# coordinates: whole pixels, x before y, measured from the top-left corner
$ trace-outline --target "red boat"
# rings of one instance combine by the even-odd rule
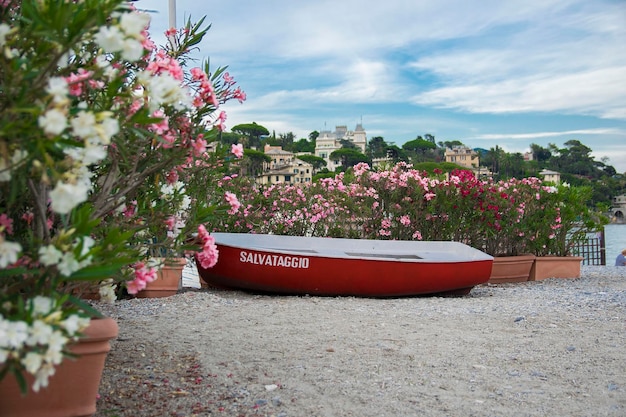
[[[209,285],[224,288],[277,294],[335,296],[392,297],[434,294],[459,295],[468,294],[474,286],[488,282],[494,257],[459,242],[440,241],[432,242],[416,241],[374,240],[231,233],[213,233],[219,252],[219,260],[213,268],[205,269],[198,264],[199,277]]]

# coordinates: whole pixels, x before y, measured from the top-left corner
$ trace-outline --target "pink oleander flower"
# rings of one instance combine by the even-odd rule
[[[227,191],[225,194],[225,198],[231,207],[230,211],[229,209],[229,214],[235,214],[239,209],[241,205],[237,197],[234,193],[230,192]]]
[[[157,278],[157,271],[155,268],[147,267],[145,263],[141,262],[137,262],[133,267],[134,280],[127,283],[127,290],[129,294],[133,295],[142,290],[146,288],[147,284],[153,281]]]
[[[244,155],[243,145],[241,144],[232,144],[231,149],[231,153],[237,157],[238,158],[242,158]]]
[[[196,260],[200,263],[201,267],[206,269],[212,267],[218,262],[219,252],[215,243],[215,239],[208,233],[204,225],[198,225],[198,238],[202,245],[202,250],[196,254]]]
[[[13,219],[10,218],[4,213],[0,215],[0,233],[3,229],[7,233],[5,234],[11,235],[13,232]]]

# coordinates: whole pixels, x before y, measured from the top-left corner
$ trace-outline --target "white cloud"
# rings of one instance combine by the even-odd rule
[[[626,66],[614,68],[607,68],[578,73],[560,75],[556,74],[521,78],[498,82],[446,87],[432,90],[412,98],[416,104],[460,109],[465,111],[481,113],[532,112],[554,112],[558,111],[568,114],[592,115],[607,118],[626,115]]]
[[[486,139],[490,140],[505,139],[525,139],[523,140],[531,139],[557,137],[572,135],[626,135],[626,132],[619,129],[611,128],[598,128],[594,129],[586,129],[563,131],[539,132],[508,134],[504,133],[490,134],[484,134],[474,137],[477,139]]]
[[[517,147],[523,141],[569,140],[577,136],[592,138],[594,152],[609,143],[626,143],[626,52],[626,3],[622,0],[511,0],[503,1],[429,0],[410,2],[403,0],[321,0],[310,2],[287,0],[234,0],[229,7],[217,7],[195,0],[177,0],[179,25],[191,16],[193,21],[205,15],[212,26],[197,55],[211,58],[211,64],[226,65],[249,98],[243,105],[228,105],[228,126],[255,121],[280,134],[290,131],[303,138],[311,131],[356,122],[361,115],[369,137],[377,135],[399,144],[425,133],[435,134],[438,140],[458,139],[479,147],[471,141],[503,141]],[[162,10],[152,18],[158,33],[166,28],[167,2],[143,0],[138,5]],[[498,139],[475,139],[504,131],[513,132]],[[615,129],[615,133],[601,131]]]

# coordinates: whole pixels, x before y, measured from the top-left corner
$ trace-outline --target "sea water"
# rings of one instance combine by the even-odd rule
[[[611,266],[615,264],[615,259],[622,249],[626,249],[626,224],[607,224],[605,228],[606,266]]]

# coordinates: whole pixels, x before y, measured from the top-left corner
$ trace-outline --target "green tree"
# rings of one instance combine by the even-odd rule
[[[261,136],[268,136],[269,132],[266,128],[262,126],[257,124],[256,121],[248,124],[240,124],[235,126],[230,130],[233,132],[243,136],[247,142],[248,147],[255,148],[253,147],[260,148],[261,144]]]
[[[362,153],[357,149],[351,148],[342,148],[332,152],[330,155],[330,159],[335,161],[340,160],[344,172],[347,168],[355,165],[360,162],[367,162],[368,160],[367,156]]]
[[[303,154],[305,155],[301,155],[297,156],[297,158],[312,165],[315,171],[317,171],[321,169],[327,165],[327,163],[325,159],[314,155]]]
[[[496,144],[495,148],[490,148],[481,160],[481,165],[486,167],[494,174],[500,173],[500,167],[506,153]]]
[[[320,133],[317,131],[313,131],[311,132],[310,132],[308,137],[311,142],[315,143],[316,139],[319,137]]]
[[[441,141],[438,143],[441,148],[452,148],[456,146],[465,146],[462,141],[454,140],[452,141]]]
[[[293,148],[292,151],[298,153],[305,152],[314,153],[315,151],[315,141],[311,141],[306,139],[307,138],[302,138],[293,144]]]
[[[417,162],[422,162],[426,160],[426,156],[428,152],[436,149],[435,143],[424,139],[420,136],[414,140],[409,141],[402,145],[402,148],[410,154],[415,155]]]
[[[540,166],[545,166],[545,163],[551,158],[552,154],[548,148],[545,148],[537,144],[533,143],[530,146],[533,155],[533,159],[537,161]]]
[[[272,160],[270,156],[260,151],[255,150],[251,149],[244,149],[244,155],[245,157],[242,162],[242,167],[247,176],[255,177],[263,172],[263,163],[268,163]]]
[[[278,139],[280,146],[282,146],[282,149],[292,151],[294,142],[295,136],[293,132],[286,132],[288,133],[283,133],[279,134]]]
[[[218,134],[218,139],[219,143],[226,145],[236,144],[239,143],[240,139],[240,135],[236,133],[230,132],[221,132],[221,130]]]
[[[382,136],[376,136],[371,138],[368,144],[367,151],[368,155],[372,158],[378,158],[387,157],[386,153],[388,145]]]

